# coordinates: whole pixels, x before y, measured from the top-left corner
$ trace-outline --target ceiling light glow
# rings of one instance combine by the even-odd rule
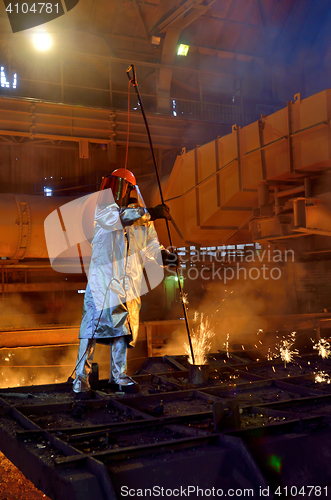
[[[189,49],[189,45],[180,44],[179,47],[178,45],[177,55],[186,56],[188,53]]]
[[[160,45],[161,41],[161,37],[153,36],[151,38],[151,43],[152,45],[156,45],[156,46]]]
[[[40,51],[44,51],[49,50],[52,45],[52,40],[51,36],[47,33],[43,32],[44,33],[36,33],[33,38],[33,41],[36,48]]]

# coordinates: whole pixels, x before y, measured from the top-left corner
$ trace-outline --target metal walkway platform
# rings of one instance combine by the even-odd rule
[[[318,485],[326,491],[330,487],[331,465],[328,459],[331,439],[331,383],[315,381],[315,374],[322,370],[325,374],[331,371],[331,361],[309,354],[285,367],[280,361],[253,362],[241,354],[227,356],[223,351],[209,356],[210,374],[207,383],[195,386],[189,382],[189,366],[185,356],[147,358],[134,377],[141,387],[138,394],[115,392],[104,380],[98,381],[94,399],[75,402],[70,383],[4,389],[0,390],[0,449],[37,487],[54,500],[107,500],[139,495],[138,489],[152,498],[162,496],[176,496],[177,490],[190,492],[190,498],[198,498],[197,488],[207,492],[213,488],[228,496],[229,490],[254,498],[261,498],[261,489],[268,490],[270,499],[278,487],[299,488]],[[309,498],[315,498],[313,490]]]

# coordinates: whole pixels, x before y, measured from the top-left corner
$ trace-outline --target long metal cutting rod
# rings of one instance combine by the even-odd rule
[[[154,166],[162,204],[165,204],[162,189],[161,183],[158,170],[152,141],[149,127],[141,98],[138,87],[134,65],[131,65],[126,71],[129,79],[134,89],[137,96],[146,128],[150,146]],[[183,289],[180,279],[179,271],[177,266],[176,271],[182,304],[187,332],[191,354],[193,364],[195,364],[195,360],[194,355],[189,324],[188,317]],[[174,252],[172,240],[168,221],[166,218],[165,222],[166,222],[167,231],[171,249],[173,253]]]

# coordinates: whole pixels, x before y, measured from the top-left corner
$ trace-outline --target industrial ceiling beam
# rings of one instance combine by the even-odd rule
[[[279,33],[277,37],[267,53],[267,57],[271,56],[273,52],[277,52],[278,50],[283,51],[285,47],[289,45],[289,40],[286,35],[287,34],[291,33],[292,36],[294,36],[293,30],[293,20],[295,17],[296,11],[300,5],[301,9],[303,4],[307,10],[310,0],[293,0],[292,4],[282,29]],[[289,30],[290,26],[292,29]]]
[[[260,60],[263,61],[266,59],[263,57],[236,51],[236,52],[225,50],[215,47],[204,46],[202,45],[190,44],[190,51],[198,49],[205,50],[213,51],[213,53],[219,57],[223,57],[227,59],[230,57],[235,57],[242,58],[247,60],[247,58]],[[125,35],[113,34],[106,38],[111,38],[119,40],[136,42],[150,44],[150,41],[140,37]],[[138,54],[136,51],[133,56],[136,57],[139,55],[146,57],[149,54]],[[244,23],[235,22],[231,21],[230,23],[245,25]],[[116,50],[128,52],[128,49],[118,49]],[[279,32],[279,30],[273,29],[269,31],[274,31]],[[91,57],[98,57],[93,54],[91,54]],[[155,50],[160,51],[160,48]],[[248,24],[248,26],[254,26],[249,24]],[[116,58],[116,55],[112,56]]]
[[[243,28],[239,37],[236,44],[235,50],[235,52],[240,42],[242,41],[246,34],[247,28],[248,30],[248,25],[246,24]],[[253,0],[250,6],[249,12],[248,12],[247,16],[247,20],[250,20],[256,6],[256,4],[254,0]]]
[[[115,24],[117,17],[120,5],[122,0],[117,0],[115,11],[115,12],[111,28],[110,33],[113,33],[113,29],[114,31]]]
[[[148,62],[137,59],[133,56],[132,58],[127,58],[129,57],[122,58],[111,56],[106,56],[89,53],[74,51],[63,49],[63,54],[68,54],[77,56],[107,60],[111,62],[116,62],[128,64],[128,65],[132,63],[139,67],[149,67],[159,69],[163,68],[185,72],[215,76],[227,78],[232,79],[240,80],[240,77],[214,71],[205,70],[201,70],[193,68],[177,66],[173,64],[164,64],[160,63]]]
[[[136,6],[136,11],[137,9],[138,16],[144,28],[145,35],[145,39],[149,41],[150,37],[149,36],[148,28],[147,27],[145,21],[143,17],[137,0],[132,0],[135,6]]]
[[[177,46],[181,30],[186,27],[207,11],[216,0],[209,0],[207,6],[204,2],[207,0],[188,0],[178,8],[156,27],[152,32],[159,32],[166,31],[166,35],[163,44],[161,60],[161,65],[166,65],[173,64],[175,60]],[[173,74],[173,70],[163,66],[159,71],[158,75],[157,96],[157,108],[159,112],[169,112],[171,107],[170,98],[170,91]],[[190,8],[194,5],[194,9]]]
[[[295,41],[296,46],[303,43],[304,48],[308,48],[310,50],[314,50],[314,45],[317,39],[319,34],[323,29],[325,25],[330,19],[330,4],[328,0],[320,0],[316,6],[311,4],[308,13],[305,23],[301,27],[301,31],[299,32],[299,36]]]
[[[132,53],[132,56],[122,57],[118,57],[112,54],[104,55],[80,51],[70,50],[66,48],[61,48],[61,54],[77,57],[88,58],[93,61],[97,60],[118,63],[123,63],[129,65],[133,63],[137,66],[154,68],[154,69],[158,70],[162,68],[180,71],[185,73],[190,72],[188,73],[202,74],[237,80],[241,78],[233,74],[229,74],[210,70],[201,70],[194,68],[177,66],[174,64],[168,64],[157,62],[152,62],[140,59],[139,56],[146,56],[149,54],[142,54]],[[9,48],[16,48],[19,50],[26,45],[21,41],[7,40],[0,40],[0,46],[3,46],[3,53]],[[256,57],[245,54],[237,53],[226,51],[217,51],[218,56],[224,53],[226,58],[228,55],[248,57]],[[136,39],[130,36],[116,35],[110,35],[113,37],[123,38],[134,41]],[[193,48],[205,49],[211,50],[210,48],[206,47],[192,45]],[[138,39],[141,41],[146,41],[143,39]]]
[[[264,57],[256,56],[251,54],[247,54],[240,52],[228,51],[217,49],[210,47],[206,46],[202,46],[190,45],[190,51],[198,50],[202,54],[217,55],[217,57],[226,59],[228,60],[230,58],[240,60],[247,62],[254,60],[259,61],[263,63],[266,59]]]
[[[172,13],[168,12],[168,16],[164,19],[159,21],[159,23],[154,26],[150,31],[150,35],[157,34],[155,33],[160,33],[165,29],[169,27],[170,27],[171,23],[175,21],[191,8],[192,6],[195,2],[194,0],[186,0],[184,4],[174,10],[175,9],[172,9]]]
[[[230,18],[235,8],[237,0],[232,0],[232,1],[229,5],[228,11],[227,11],[225,19],[223,19],[224,22],[223,29],[220,30],[218,34],[219,38],[223,38],[228,25],[230,21]]]
[[[262,5],[261,0],[256,0],[256,2],[258,9],[259,15],[261,20],[261,24],[263,28],[264,36],[267,43],[269,39],[267,27],[267,22],[268,20]]]
[[[126,41],[129,40],[136,40],[140,43],[146,43],[150,44],[150,38],[143,37],[134,35],[113,33],[103,33],[99,32],[103,35],[114,39]],[[243,22],[235,20],[228,20],[228,24],[230,24],[242,26],[246,26],[256,28],[256,25],[249,22]],[[266,27],[267,31],[271,33],[280,33],[281,31],[280,29],[273,27]],[[221,22],[227,21],[224,19],[219,18],[218,20]],[[183,24],[180,28],[184,29]],[[205,17],[209,19],[211,17],[207,16]],[[217,18],[213,18],[214,20]]]
[[[261,3],[261,0],[256,0],[256,2],[258,9],[261,21],[261,23],[264,29],[266,28],[266,16],[264,12],[263,7]]]
[[[207,12],[208,10],[217,0],[210,0],[208,5],[203,5],[199,4],[194,6],[189,13],[182,18],[177,21],[174,25],[176,27],[180,27],[182,31],[183,30]]]
[[[97,0],[93,0],[93,6],[92,13],[90,19],[89,26],[88,30],[90,31],[91,30],[91,26],[93,21],[96,8],[96,6]]]
[[[181,28],[186,27],[203,14],[207,11],[212,4],[216,2],[216,0],[210,0],[206,6],[205,1],[207,0],[187,0],[173,12],[169,13],[168,17],[157,24],[150,32],[151,35],[157,33],[161,33],[165,31],[176,23],[180,20],[186,15],[190,18],[182,26],[179,24],[175,27]],[[193,9],[197,11],[196,15],[191,16],[192,12],[190,11]]]
[[[266,57],[263,57],[236,51],[236,52],[225,50],[215,47],[204,46],[202,45],[190,44],[190,51],[198,49],[204,50],[208,50],[212,52],[219,57],[223,57],[227,59],[230,57],[236,57],[239,59],[247,60],[247,58],[259,60],[264,61]],[[134,36],[126,35],[110,34],[112,35],[106,36],[107,40],[112,39],[123,41],[138,42],[140,44],[144,43],[150,45],[150,41],[145,38],[138,37]],[[148,54],[133,52],[133,57],[142,56],[148,57]],[[122,49],[118,48],[117,50],[123,52],[131,52],[127,49]],[[229,23],[245,25],[246,24],[234,21],[232,21]],[[269,30],[279,33],[279,30],[273,29]],[[112,57],[115,58],[122,59],[114,54]],[[153,50],[159,52],[161,52],[159,48]],[[99,57],[92,54],[91,54],[91,57]],[[139,64],[137,58],[135,64]],[[249,24],[248,24],[248,26],[254,26]],[[152,64],[158,64],[157,62]]]
[[[171,110],[170,97],[170,92],[173,73],[173,69],[167,68],[164,66],[158,70],[157,87],[157,111],[167,113]],[[175,59],[177,45],[180,34],[180,29],[170,28],[167,31],[163,44],[161,62],[162,65],[169,65],[174,63]]]

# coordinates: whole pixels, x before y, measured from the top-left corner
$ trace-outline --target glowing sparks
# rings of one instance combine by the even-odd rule
[[[280,342],[279,347],[280,356],[283,362],[284,362],[284,366],[286,369],[286,364],[289,363],[293,362],[293,356],[299,354],[299,352],[297,349],[291,350],[292,347],[295,342],[295,338],[296,332],[292,332],[289,338],[288,339],[284,339]]]
[[[299,354],[299,352],[296,348],[292,350],[292,346],[294,345],[295,341],[296,332],[292,332],[288,338],[283,337],[283,338],[274,348],[279,352],[274,353],[269,349],[266,357],[269,361],[275,358],[280,357],[284,364],[284,368],[289,363],[293,362],[294,356]]]
[[[313,349],[318,350],[318,354],[324,359],[326,359],[330,357],[331,355],[331,346],[329,342],[324,339],[321,339],[317,342],[312,339],[310,340],[314,343],[313,348]]]
[[[183,293],[182,298],[181,296],[182,303],[186,305],[187,306],[189,304],[188,299],[188,295],[187,293]]]
[[[225,341],[224,345],[227,355],[228,359],[230,357],[229,354],[229,333],[227,333],[226,342]]]
[[[195,365],[202,365],[207,364],[207,354],[211,348],[211,343],[210,339],[215,335],[211,329],[209,323],[208,318],[204,318],[203,314],[195,313],[194,318],[194,322],[196,325],[192,330],[192,334],[191,338],[195,361]],[[188,355],[188,363],[193,364],[190,347],[188,343],[184,343],[185,350]]]
[[[9,362],[11,357],[15,355],[11,352],[10,351],[4,359],[6,362]]]
[[[314,373],[315,377],[315,383],[325,383],[330,384],[331,382],[330,375],[323,371],[319,371],[319,372]]]

